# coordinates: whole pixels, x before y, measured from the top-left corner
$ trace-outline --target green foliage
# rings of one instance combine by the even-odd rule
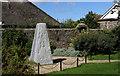
[[[112,30],[112,34],[114,35],[118,38],[115,45],[116,50],[120,51],[118,50],[120,50],[120,25],[116,27]]]
[[[77,21],[73,23],[74,27],[75,27],[81,22]]]
[[[69,49],[63,48],[60,49],[60,48],[55,49],[53,55],[54,56],[61,56],[72,57],[76,57],[80,55],[80,52],[79,51],[75,51],[75,49],[71,47],[67,48]]]
[[[34,72],[31,68],[31,66],[29,66],[27,60],[28,60],[28,56],[29,56],[31,51],[32,41],[26,36],[25,35],[23,31],[19,31],[14,29],[7,29],[3,32],[2,39],[3,41],[2,46],[3,44],[2,49],[2,60],[3,58],[2,63],[3,66],[2,69],[3,74],[29,74]]]
[[[25,45],[25,49],[28,56],[30,56],[32,45],[32,43],[33,41],[29,39],[28,40]]]
[[[77,50],[82,51],[86,51],[88,54],[88,52],[93,53],[91,52],[96,50],[95,46],[96,48],[96,42],[95,44],[96,40],[96,37],[92,35],[94,34],[90,34],[89,32],[82,31],[79,35],[79,36],[74,37],[72,40],[73,47]]]
[[[110,35],[103,32],[96,32],[98,31],[94,32],[92,32],[86,31],[88,32],[82,31],[79,35],[79,36],[74,37],[72,40],[73,47],[77,50],[81,51],[85,51],[89,54],[91,55],[94,54],[103,53],[107,53],[107,54],[111,52],[109,51],[112,51],[115,41],[115,38],[111,37]]]
[[[86,18],[80,20],[84,20],[85,24],[90,28],[92,29],[99,28],[99,24],[97,23],[98,21],[95,16],[97,15],[91,11],[84,17]]]
[[[50,42],[51,53],[53,54],[55,49],[56,49],[56,47],[55,42]]]
[[[26,56],[27,54],[27,50],[24,49],[26,48],[21,48],[21,46],[11,45],[10,47],[6,48],[5,44],[2,48],[2,60],[3,58],[2,63],[2,73],[5,74],[30,74],[34,72],[32,68],[31,70],[31,66],[28,65],[26,61],[27,60]]]
[[[73,23],[72,19],[68,19],[62,22],[64,25],[64,27],[69,28],[74,28],[75,27]]]
[[[15,45],[19,46],[19,45],[23,47],[27,41],[27,39],[25,35],[22,31],[13,29],[6,29],[6,30],[2,32],[2,41],[3,45],[10,46],[11,45]]]
[[[108,53],[114,49],[114,46],[116,41],[114,40],[116,40],[115,37],[111,37],[110,35],[103,32],[98,32],[98,36],[99,35],[97,39],[97,44],[98,48],[97,46],[98,50],[100,50],[100,52],[107,53]]]

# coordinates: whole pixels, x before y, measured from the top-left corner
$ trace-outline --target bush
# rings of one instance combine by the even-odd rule
[[[29,40],[29,38],[27,42],[25,45],[25,49],[28,56],[30,56],[32,45],[33,40]]]
[[[65,28],[75,28],[76,27],[73,23],[72,19],[68,19],[62,22]]]
[[[88,52],[86,53],[91,55],[94,54],[102,53],[107,54],[113,49],[114,43],[115,43],[114,38],[113,39],[110,35],[103,32],[96,32],[98,31],[94,32],[92,32],[86,31],[88,32],[82,31],[79,35],[79,36],[74,37],[72,40],[73,48],[74,46],[75,50],[84,51]]]
[[[68,49],[64,48],[58,48],[54,50],[53,56],[61,56],[72,57],[76,57],[80,55],[80,52],[75,50],[74,48],[70,47]]]
[[[100,52],[98,53],[102,52],[101,53],[107,54],[114,49],[115,41],[114,42],[115,38],[113,37],[112,39],[111,35],[107,34],[103,32],[99,32],[98,35],[99,33],[99,37],[97,39],[97,43],[98,49]]]
[[[116,50],[118,50],[119,52],[120,48],[120,25],[116,27],[112,30],[112,33],[118,38],[115,45]]]
[[[2,60],[3,58],[2,63],[2,73],[5,74],[30,74],[34,72],[32,68],[31,70],[32,67],[28,65],[27,60],[26,62],[27,58],[26,60],[27,51],[23,48],[19,47],[21,46],[11,45],[10,47],[6,48],[5,44],[2,48]]]
[[[3,40],[2,47],[2,60],[3,58],[2,63],[2,67],[3,65],[2,70],[3,74],[30,74],[34,72],[31,68],[32,67],[28,65],[27,59],[30,54],[32,45],[32,41],[26,36],[25,35],[23,31],[20,31],[12,29],[9,29],[4,31],[2,36]]]
[[[95,34],[91,34],[87,31],[88,32],[82,31],[79,35],[73,38],[72,41],[73,46],[75,49],[76,50],[89,52],[90,54],[95,53],[96,49],[95,46],[96,48],[96,44],[95,41],[96,43],[96,39],[97,37],[93,35]]]
[[[50,42],[51,53],[53,54],[55,49],[56,49],[56,47],[55,42]]]
[[[11,29],[6,29],[6,30],[2,32],[2,42],[4,46],[4,44],[9,47],[11,45],[12,45],[23,46],[21,47],[25,46],[25,44],[27,41],[28,40],[27,37],[26,37],[24,32],[19,30]]]

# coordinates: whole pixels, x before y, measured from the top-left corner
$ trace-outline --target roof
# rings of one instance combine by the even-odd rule
[[[119,19],[110,18],[108,19],[102,19],[98,21],[117,21]]]
[[[19,2],[2,2],[2,22],[4,22],[4,25],[29,25],[33,23],[35,24],[38,23],[42,22],[51,23],[51,24],[57,26],[62,24],[60,23],[52,17],[36,6],[30,2],[21,2],[23,3]]]
[[[120,5],[120,3],[117,4]]]
[[[109,10],[105,12],[103,16],[98,19],[101,20],[105,20],[109,19],[107,20],[113,19],[117,19],[118,18],[118,14],[117,11],[116,11],[112,14],[111,12],[113,12],[113,10],[118,10],[115,8],[115,9],[113,8],[117,5],[120,5],[120,3],[116,3],[109,9],[107,9]]]
[[[98,19],[102,17],[104,15],[96,15],[95,18]]]

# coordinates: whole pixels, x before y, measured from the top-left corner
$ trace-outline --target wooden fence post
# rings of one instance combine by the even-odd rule
[[[77,56],[77,68],[78,66],[79,60]]]
[[[62,61],[60,61],[60,71],[62,71]]]
[[[85,55],[85,63],[87,63],[87,55]]]
[[[39,74],[39,62],[38,64],[38,76]]]
[[[109,55],[109,64],[110,62],[110,53]]]

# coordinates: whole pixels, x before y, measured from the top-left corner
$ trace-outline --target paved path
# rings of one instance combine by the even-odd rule
[[[60,61],[62,61],[62,68],[63,66],[62,70],[69,68],[76,67],[77,63],[76,59],[77,61],[77,57],[56,57],[54,56],[52,57],[54,64],[50,65],[44,65],[40,66],[40,70],[39,73],[41,74],[43,74],[55,71],[60,71]],[[87,60],[87,63],[102,63],[109,62],[109,60]],[[79,57],[79,61],[80,59],[79,64],[80,65],[81,63],[85,63],[84,57]],[[35,74],[36,74],[38,73],[37,69],[38,71],[38,67],[36,66],[35,66]],[[111,60],[111,62],[120,62],[120,60]],[[72,63],[72,64],[71,65],[71,63]]]

